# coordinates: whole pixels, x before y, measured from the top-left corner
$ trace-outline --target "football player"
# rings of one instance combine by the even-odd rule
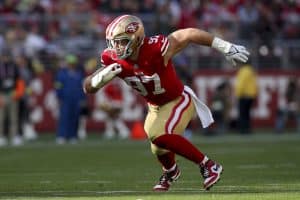
[[[101,61],[102,67],[84,80],[84,91],[88,93],[94,93],[115,77],[119,77],[144,97],[148,105],[148,113],[145,120],[144,128],[151,143],[151,149],[154,154],[162,165],[163,173],[158,182],[153,188],[154,191],[167,191],[172,183],[178,179],[181,173],[179,168],[175,160],[175,153],[193,162],[200,168],[200,172],[204,179],[204,189],[208,190],[218,181],[223,170],[222,166],[210,159],[200,151],[190,142],[182,136],[183,132],[195,113],[197,113],[204,128],[209,126],[213,121],[211,113],[208,107],[199,100],[191,88],[184,85],[176,74],[171,58],[192,43],[211,47],[219,51],[225,55],[226,59],[230,61],[234,64],[237,62],[247,62],[249,54],[245,47],[233,44],[214,36],[209,33],[199,29],[193,28],[181,29],[174,32],[167,36],[161,35],[157,35],[149,37],[145,36],[143,23],[138,17],[130,15],[122,15],[113,20],[108,26],[106,30],[106,37],[108,48],[103,51],[101,55]]]

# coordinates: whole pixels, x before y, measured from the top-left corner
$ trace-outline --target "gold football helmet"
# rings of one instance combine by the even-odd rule
[[[143,40],[145,36],[144,27],[142,22],[138,17],[131,15],[122,15],[113,20],[108,26],[106,30],[106,37],[107,45],[109,49],[115,51],[118,58],[120,59],[124,59],[128,57],[136,50],[142,45]]]

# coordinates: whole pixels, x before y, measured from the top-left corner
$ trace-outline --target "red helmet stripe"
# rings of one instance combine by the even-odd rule
[[[118,17],[114,20],[113,21],[109,26],[109,28],[107,34],[108,35],[112,36],[114,30],[118,23],[123,19],[129,16],[130,15],[123,15]]]

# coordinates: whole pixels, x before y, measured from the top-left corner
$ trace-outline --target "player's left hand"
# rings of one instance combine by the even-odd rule
[[[232,44],[232,46],[230,48],[228,53],[225,53],[225,56],[227,60],[231,62],[235,67],[237,61],[238,62],[246,63],[250,54],[246,49],[244,46],[243,46]]]

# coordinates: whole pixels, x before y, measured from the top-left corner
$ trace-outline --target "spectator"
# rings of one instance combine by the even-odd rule
[[[255,24],[258,18],[258,11],[253,0],[246,0],[244,4],[245,5],[240,6],[238,10],[238,14],[239,22],[239,34],[240,38],[245,39],[253,39],[255,27]]]
[[[1,33],[0,35],[0,53],[2,53],[2,49],[3,49],[5,45],[5,41],[3,36],[2,35]]]
[[[33,79],[34,75],[34,71],[32,65],[31,59],[26,58],[24,55],[19,55],[21,56],[16,57],[16,63],[19,70],[20,76],[23,81],[24,79],[25,86],[25,90],[24,95],[20,98],[19,103],[19,120],[18,118],[19,126],[19,133],[27,140],[33,140],[37,138],[37,134],[34,128],[34,126],[29,116],[30,111],[29,104],[29,97],[32,91],[29,87],[30,81]]]
[[[277,113],[275,128],[276,133],[282,133],[289,118],[291,118],[295,119],[297,126],[297,130],[300,134],[300,86],[299,81],[297,82],[297,77],[293,77],[289,79],[286,90],[285,89],[284,100],[285,100],[283,104],[279,106]]]
[[[240,67],[236,77],[235,94],[237,98],[238,102],[238,120],[237,120],[239,128],[239,132],[243,134],[251,133],[252,129],[251,124],[251,109],[256,98],[258,91],[257,84],[256,73],[252,65],[244,65]]]
[[[255,25],[256,33],[259,40],[262,45],[266,45],[268,47],[273,47],[273,43],[272,39],[276,37],[279,32],[276,22],[275,14],[272,11],[269,2],[258,2],[257,9],[258,7],[258,18]]]
[[[155,5],[155,0],[144,0],[143,4],[141,6],[141,11],[144,13],[153,13],[155,11],[156,3]]]
[[[118,80],[114,80],[103,89],[102,94],[99,100],[100,104],[99,105],[100,109],[105,113],[106,117],[104,121],[105,125],[104,137],[107,139],[111,139],[117,136],[121,139],[127,139],[129,135],[129,130],[127,126],[121,117],[122,110],[123,104],[122,105],[123,99],[122,90],[120,84]]]
[[[19,115],[18,102],[23,95],[25,88],[23,80],[19,77],[19,71],[16,65],[13,61],[10,53],[7,49],[2,52],[0,62],[0,147],[7,144],[7,140],[6,135],[10,137],[12,145],[17,146],[22,145],[23,141],[18,132],[18,117]],[[7,130],[6,129],[5,125],[9,124],[8,125]],[[5,135],[5,131],[10,132]],[[8,121],[8,123],[5,123],[6,118]]]
[[[83,100],[81,101],[80,106],[80,114],[78,128],[78,138],[82,140],[86,139],[87,135],[87,131],[86,129],[87,124],[87,120],[90,115],[90,109],[88,103],[88,98],[85,96]],[[97,63],[95,59],[89,59],[84,65],[82,69],[81,70],[84,75],[92,73],[90,71],[96,67]]]
[[[66,66],[58,70],[55,81],[55,85],[57,97],[59,101],[60,106],[57,132],[57,136],[56,140],[57,144],[64,144],[68,139],[72,143],[77,143],[77,138],[78,126],[80,114],[81,105],[85,97],[85,96],[82,90],[82,84],[84,75],[81,70],[78,70],[77,65],[77,57],[74,55],[66,55]]]
[[[40,35],[39,31],[40,27],[36,24],[32,25],[29,32],[28,32],[24,42],[25,53],[28,57],[32,58],[36,57],[38,53],[42,50],[46,48],[47,43],[44,38]]]
[[[78,130],[77,134],[79,139],[83,140],[86,139],[87,135],[86,125],[87,123],[87,118],[88,118],[90,114],[90,110],[88,104],[87,99],[84,99],[80,104],[80,115],[79,119]]]
[[[211,110],[212,108],[212,114],[215,120],[215,122],[213,132],[215,134],[221,134],[225,133],[228,127],[227,126],[229,122],[230,117],[231,101],[231,87],[229,82],[225,80],[224,80],[217,86],[212,101]]]
[[[159,5],[157,9],[156,16],[156,30],[160,32],[161,33],[167,33],[174,30],[179,22],[179,20],[181,16],[181,11],[179,3],[176,1],[170,0],[166,0],[164,1],[159,1]]]

